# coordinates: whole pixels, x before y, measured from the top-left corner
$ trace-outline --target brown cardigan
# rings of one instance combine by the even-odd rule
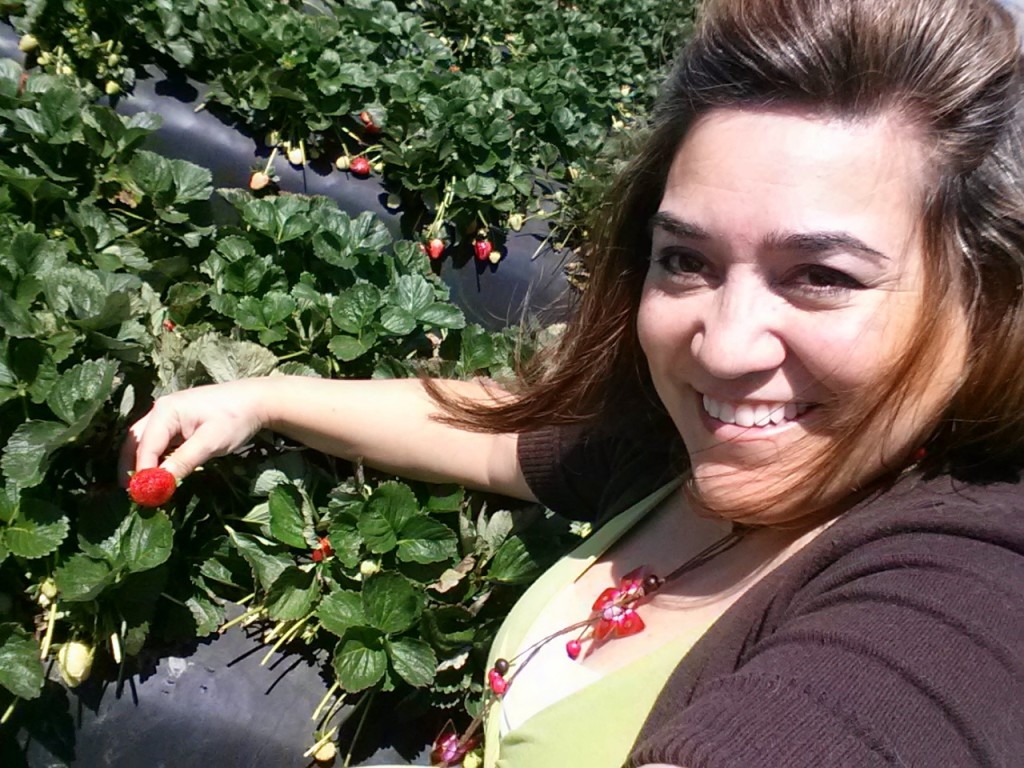
[[[961,484],[945,476],[927,480],[910,475],[885,492],[858,505],[752,589],[721,617],[676,668],[638,738],[629,765],[664,763],[696,768],[856,768],[860,766],[910,766],[926,768],[1024,766],[1024,487],[1015,483]],[[667,475],[667,460],[657,447],[637,441],[595,440],[583,444],[569,432],[550,430],[520,436],[520,460],[531,487],[542,501],[566,516],[602,519],[626,506]]]

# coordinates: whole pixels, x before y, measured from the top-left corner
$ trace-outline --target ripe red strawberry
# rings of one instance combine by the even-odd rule
[[[474,241],[473,246],[475,254],[477,260],[482,262],[488,260],[493,250],[493,245],[489,239],[479,239]]]
[[[369,175],[371,171],[371,166],[368,160],[362,156],[357,156],[350,159],[349,169],[352,173],[358,176],[365,177]]]
[[[334,551],[330,544],[328,537],[319,537],[317,546],[312,551],[311,555],[314,562],[319,562],[333,555]]]
[[[445,244],[443,240],[439,238],[433,238],[428,241],[426,248],[427,255],[434,260],[441,258],[445,248]]]
[[[366,133],[373,135],[379,133],[380,129],[376,124],[371,114],[368,111],[364,110],[359,114],[359,120],[363,123]]]
[[[164,468],[155,467],[141,470],[133,474],[129,482],[128,491],[130,498],[137,504],[144,507],[158,507],[167,503],[174,494],[176,487],[176,480],[173,474]]]
[[[581,643],[577,638],[566,642],[566,652],[570,659],[575,660],[579,658],[582,648]]]
[[[167,331],[172,332],[176,329],[176,325],[173,321],[169,319],[165,319],[162,323],[162,327]]]

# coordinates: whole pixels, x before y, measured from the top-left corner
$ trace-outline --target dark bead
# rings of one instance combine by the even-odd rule
[[[653,574],[646,577],[643,584],[645,595],[653,592],[660,588],[663,584],[663,579]]]
[[[495,661],[494,668],[500,675],[504,676],[508,672],[509,668],[509,663],[505,658],[500,658]]]

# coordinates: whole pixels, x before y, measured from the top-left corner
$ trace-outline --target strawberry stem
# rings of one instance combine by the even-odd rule
[[[337,730],[337,725],[324,736],[304,752],[302,756],[307,759],[315,753],[323,746],[332,739]]]
[[[47,627],[41,645],[40,660],[43,661],[47,658],[52,642],[57,610],[57,601],[55,600],[50,603],[47,623]]]
[[[316,720],[323,709],[334,694],[340,687],[339,683],[335,682],[326,692],[315,709],[311,717],[311,720]]]
[[[13,713],[17,703],[20,699],[16,697],[10,704],[4,712],[0,718],[0,725],[5,724]]]
[[[354,748],[358,741],[364,726],[376,691],[372,689],[360,702],[364,707],[351,742],[344,761],[342,768],[350,768],[353,755]]]

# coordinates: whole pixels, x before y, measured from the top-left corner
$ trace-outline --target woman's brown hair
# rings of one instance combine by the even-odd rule
[[[753,499],[741,509],[715,510],[733,519],[757,523],[772,508],[771,521],[779,522],[821,509],[852,490],[850,479],[870,448],[860,444],[918,394],[943,349],[943,337],[954,317],[966,317],[969,327],[969,351],[963,375],[941,413],[929,414],[922,433],[928,469],[969,474],[1016,465],[1024,453],[1024,170],[1021,50],[1013,17],[994,1],[976,0],[709,0],[694,34],[665,85],[650,130],[637,155],[613,186],[588,250],[591,278],[557,348],[527,369],[515,395],[486,410],[440,398],[452,422],[476,430],[517,433],[570,422],[605,426],[613,414],[645,412],[668,424],[654,395],[636,333],[636,316],[650,253],[649,221],[660,204],[670,163],[691,125],[710,110],[726,108],[803,108],[817,115],[848,120],[895,116],[914,131],[928,152],[931,183],[922,193],[922,236],[927,265],[922,312],[906,352],[870,390],[851,394],[830,420],[835,436],[832,451],[811,459],[772,499]],[[897,469],[909,461],[910,453],[898,457],[888,469]]]

